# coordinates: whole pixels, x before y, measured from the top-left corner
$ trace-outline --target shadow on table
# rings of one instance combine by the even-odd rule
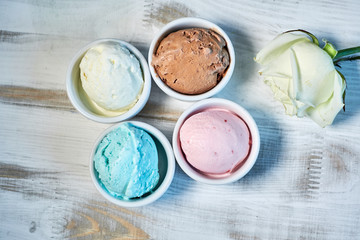
[[[248,174],[244,178],[239,181],[240,184],[249,183],[253,181],[259,180],[266,174],[272,170],[275,166],[279,164],[279,160],[283,151],[282,146],[282,130],[277,122],[269,116],[255,108],[244,98],[245,93],[244,85],[253,78],[258,76],[256,62],[253,60],[257,52],[250,37],[246,32],[241,30],[240,26],[237,28],[230,25],[228,26],[220,25],[229,36],[234,46],[236,58],[236,62],[234,72],[232,78],[233,78],[225,88],[218,96],[226,98],[240,104],[246,108],[254,118],[258,126],[260,134],[261,142],[260,150],[258,158],[254,166]]]
[[[166,206],[173,205],[175,202],[182,201],[182,195],[186,195],[187,192],[191,191],[190,189],[194,187],[197,183],[196,181],[187,176],[186,173],[176,164],[175,174],[172,182],[168,189],[161,198],[156,201],[156,205],[161,206]]]
[[[360,110],[360,106],[359,104],[360,100],[360,96],[358,93],[360,89],[360,66],[359,62],[352,61],[350,62],[340,62],[341,68],[337,68],[345,77],[347,85],[345,100],[345,113],[342,109],[338,115],[335,119],[333,123],[335,126],[343,123],[349,119],[359,114]]]
[[[238,182],[245,183],[250,183],[254,181],[260,181],[267,174],[273,170],[279,163],[280,158],[283,151],[283,143],[282,130],[279,125],[276,121],[267,116],[258,117],[257,118],[255,114],[254,118],[257,123],[259,129],[261,142],[260,146],[260,150],[257,161],[253,167],[247,175],[242,179]]]
[[[233,91],[238,88],[241,88],[244,83],[245,83],[254,76],[257,75],[256,70],[256,64],[254,58],[256,53],[252,42],[249,36],[245,32],[240,30],[240,28],[235,28],[231,26],[226,26],[220,25],[228,35],[231,40],[234,47],[235,53],[235,66],[234,71],[232,77],[233,78],[228,84],[225,90]]]

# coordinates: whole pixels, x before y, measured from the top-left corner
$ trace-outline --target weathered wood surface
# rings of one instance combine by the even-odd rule
[[[348,81],[346,112],[339,113],[333,126],[322,129],[307,119],[299,119],[286,116],[281,105],[274,100],[269,89],[257,76],[258,67],[253,60],[256,52],[280,32],[291,29],[303,28],[334,43],[339,49],[360,45],[360,1],[352,1],[183,1],[24,1],[0,1],[0,113],[0,239],[252,239],[360,239],[360,63],[342,63],[342,70]],[[75,111],[67,98],[65,90],[65,75],[70,59],[80,47],[98,38],[112,37],[131,42],[146,55],[153,36],[167,22],[183,16],[198,16],[212,21],[223,27],[232,40],[236,50],[236,68],[230,84],[217,96],[235,101],[248,109],[258,123],[262,140],[261,151],[257,163],[247,176],[234,184],[222,186],[211,186],[192,181],[178,166],[173,182],[165,195],[150,206],[131,209],[117,207],[101,197],[91,182],[88,167],[90,151],[96,138],[108,125],[92,122]],[[170,140],[177,117],[191,104],[169,98],[153,84],[150,101],[135,119],[152,124],[164,132]]]

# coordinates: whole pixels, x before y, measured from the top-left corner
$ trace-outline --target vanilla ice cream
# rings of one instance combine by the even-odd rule
[[[112,43],[100,44],[88,50],[81,61],[80,66],[80,76],[82,86],[87,95],[92,101],[98,107],[107,111],[125,112],[135,105],[141,94],[144,83],[143,75],[139,61],[127,48],[115,42]]]

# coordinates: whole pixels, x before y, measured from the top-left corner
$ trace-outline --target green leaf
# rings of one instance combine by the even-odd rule
[[[298,30],[290,30],[283,33],[297,32],[300,31],[298,32],[302,32],[306,34],[311,37],[311,38],[313,42],[314,43],[319,46],[319,42],[317,38],[311,33],[305,30],[301,29],[296,29]]]

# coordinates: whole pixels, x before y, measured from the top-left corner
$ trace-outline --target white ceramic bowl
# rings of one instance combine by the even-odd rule
[[[86,117],[92,120],[103,123],[113,123],[122,121],[132,117],[142,110],[149,98],[151,87],[151,78],[147,62],[141,52],[132,45],[126,42],[116,39],[101,39],[93,42],[80,49],[72,59],[67,71],[66,82],[67,94],[73,106],[82,114]],[[88,50],[96,45],[109,42],[112,43],[117,43],[127,48],[130,52],[136,56],[140,63],[141,68],[143,72],[144,86],[140,97],[137,103],[129,110],[123,113],[117,114],[106,115],[96,108],[96,106],[90,101],[82,87],[80,77],[80,70],[79,65],[83,57]]]
[[[172,141],[174,153],[178,164],[187,175],[197,181],[209,184],[227,184],[238,180],[247,174],[256,162],[260,147],[260,137],[257,125],[251,115],[241,106],[231,101],[218,98],[209,98],[196,103],[183,112],[176,124],[174,129]],[[219,108],[228,110],[238,115],[247,125],[251,135],[252,143],[249,155],[243,164],[233,172],[231,174],[221,177],[213,177],[201,173],[191,166],[186,159],[185,155],[183,153],[179,137],[179,132],[186,119],[195,114],[210,108]]]
[[[92,150],[90,160],[90,174],[94,184],[97,189],[106,199],[119,206],[126,207],[138,207],[143,206],[149,204],[153,202],[162,196],[166,191],[170,185],[173,179],[175,170],[175,161],[172,149],[170,144],[168,140],[163,133],[154,127],[148,124],[142,122],[134,121],[126,121],[136,127],[137,127],[146,131],[153,139],[156,145],[158,153],[158,163],[160,178],[158,183],[156,187],[150,192],[141,197],[127,200],[115,197],[110,194],[105,188],[98,177],[98,173],[95,169],[93,160],[97,147],[103,138],[110,132],[115,129],[121,124],[126,122],[119,123],[110,127],[103,132],[97,139]]]
[[[152,77],[161,90],[170,96],[183,101],[196,101],[211,97],[221,91],[227,84],[231,78],[234,70],[235,62],[235,53],[233,45],[229,37],[220,27],[213,23],[203,19],[197,18],[187,17],[189,18],[181,18],[173,21],[164,26],[160,31],[154,38],[151,43],[149,50],[148,57],[148,62],[150,70]],[[183,29],[187,29],[188,28],[200,28],[211,29],[219,34],[225,39],[227,46],[230,58],[230,64],[225,75],[219,83],[215,87],[204,93],[195,95],[189,95],[180,93],[167,86],[157,75],[154,68],[151,63],[153,55],[162,39],[172,32]]]

